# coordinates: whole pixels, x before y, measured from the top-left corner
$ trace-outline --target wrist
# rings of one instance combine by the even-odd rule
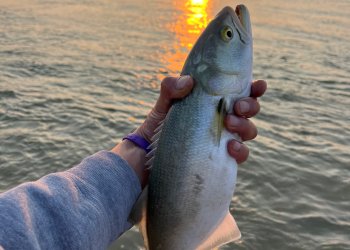
[[[122,141],[127,140],[135,144],[135,146],[137,146],[142,149],[147,153],[149,153],[151,151],[149,147],[150,147],[150,145],[149,141],[145,139],[145,137],[136,132],[129,134],[122,139],[124,140]]]
[[[145,178],[145,171],[146,155],[146,151],[128,140],[123,140],[123,141],[114,147],[111,151],[112,152],[118,155],[128,163],[128,164],[134,171],[138,177],[142,186],[144,186]]]

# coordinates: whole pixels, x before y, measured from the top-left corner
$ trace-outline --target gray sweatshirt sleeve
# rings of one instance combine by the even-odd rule
[[[78,165],[66,171],[47,175],[37,181],[25,183],[6,192],[0,194],[0,249],[106,249],[111,242],[132,226],[127,220],[132,207],[141,191],[141,187],[138,178],[134,172],[123,159],[113,153],[106,151],[102,151],[85,159]]]

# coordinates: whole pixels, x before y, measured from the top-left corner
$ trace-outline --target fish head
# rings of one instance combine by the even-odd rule
[[[231,7],[224,7],[204,30],[192,49],[186,61],[182,71],[182,75],[191,75],[202,88],[206,92],[211,95],[228,95],[239,94],[248,88],[252,79],[252,65],[253,61],[252,32],[249,11],[244,5],[238,5],[234,11]]]

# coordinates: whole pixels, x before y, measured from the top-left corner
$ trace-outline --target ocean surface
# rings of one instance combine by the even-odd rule
[[[222,7],[240,3],[230,0],[156,0],[152,1],[132,0],[0,0],[0,191],[4,191],[23,182],[37,179],[49,173],[68,169],[85,157],[100,150],[112,148],[121,137],[140,125],[156,100],[161,79],[166,76],[178,74],[191,47],[201,31]],[[350,249],[350,0],[300,1],[265,0],[261,1],[240,1],[250,8],[254,38],[254,78],[267,80],[269,85],[267,92],[260,102],[262,107],[259,115],[253,119],[259,130],[259,136],[253,142],[248,142],[251,152],[249,160],[240,166],[237,185],[231,208],[244,238],[237,244],[229,244],[221,249],[324,249]],[[143,243],[137,229],[133,228],[112,245],[110,249],[143,249]]]

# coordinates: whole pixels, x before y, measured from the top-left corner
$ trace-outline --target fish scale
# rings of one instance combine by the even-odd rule
[[[163,128],[162,134],[159,140],[150,178],[148,208],[149,231],[148,236],[158,242],[162,242],[164,249],[171,249],[173,242],[167,240],[172,237],[182,239],[174,249],[194,249],[198,243],[204,240],[213,228],[205,226],[210,222],[203,219],[209,215],[214,222],[222,219],[226,212],[233,194],[233,189],[237,169],[234,160],[227,156],[227,160],[231,161],[221,173],[219,168],[211,168],[208,163],[209,158],[218,147],[208,142],[212,141],[211,135],[207,133],[211,126],[210,117],[214,117],[216,110],[214,105],[205,97],[199,99],[192,96],[185,101],[177,104],[170,112],[169,116]],[[198,213],[203,199],[207,200],[206,206],[209,207],[221,205],[222,209],[215,210],[221,210],[223,214],[212,214],[208,212]],[[190,107],[202,115],[194,117],[189,112],[187,117],[182,114]],[[230,186],[226,188],[224,184],[219,186],[207,180],[213,178],[220,180]],[[226,152],[226,138],[222,138],[221,146]],[[193,241],[193,237],[197,238],[199,242]],[[179,130],[178,124],[185,129]],[[158,249],[153,247],[151,240],[150,248]],[[213,111],[208,116],[208,110]],[[173,131],[180,131],[179,134]],[[221,197],[218,200],[217,195]],[[171,230],[168,229],[171,224]]]
[[[157,134],[153,139],[158,141],[152,144],[153,150],[149,155],[152,163],[149,184],[136,205],[142,216],[134,216],[137,218],[142,217],[140,225],[146,247],[150,249],[180,250],[185,249],[210,249],[240,238],[240,232],[228,209],[234,192],[237,172],[237,163],[227,152],[227,142],[234,138],[239,139],[238,135],[232,135],[223,128],[223,118],[233,106],[235,100],[249,95],[252,76],[252,39],[249,12],[245,6],[238,5],[235,12],[231,7],[225,7],[213,20],[204,31],[189,54],[181,74],[192,76],[196,83],[191,94],[173,105]]]

